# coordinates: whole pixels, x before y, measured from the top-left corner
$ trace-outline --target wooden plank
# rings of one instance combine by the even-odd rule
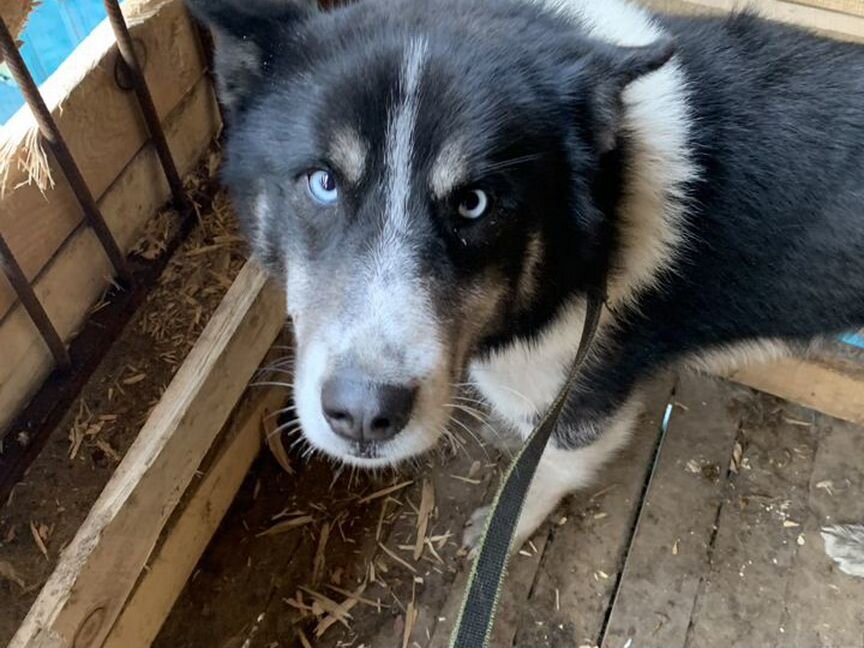
[[[817,448],[809,481],[807,499],[809,514],[802,527],[808,542],[798,548],[797,561],[786,591],[783,645],[790,646],[864,646],[864,580],[851,577],[843,573],[825,557],[823,544],[819,539],[819,529],[826,524],[862,523],[864,518],[864,430],[860,426],[817,418],[818,426],[824,430]]]
[[[683,14],[725,13],[747,6],[753,7],[763,16],[781,22],[809,28],[834,38],[864,43],[864,17],[844,14],[818,7],[794,4],[780,0],[760,0],[743,5],[739,0],[638,0],[643,4],[654,10]]]
[[[61,336],[66,340],[71,339],[80,327],[92,304],[96,302],[110,281],[111,270],[95,235],[82,224],[36,281],[33,287]],[[53,360],[28,316],[19,305],[0,321],[0,431],[4,428],[40,385],[53,367]],[[171,195],[154,150],[149,144],[141,150],[100,200],[100,208],[123,248],[128,248],[137,238],[141,229]],[[184,174],[193,169],[222,123],[208,79],[202,78],[188,97],[178,106],[165,123],[166,136],[171,145],[179,171]]]
[[[628,643],[641,648],[673,648],[684,645],[702,574],[707,567],[714,524],[725,494],[726,476],[735,445],[739,418],[729,407],[729,396],[744,390],[708,377],[683,374],[678,384],[673,412],[652,483],[645,499],[640,524],[631,544],[619,591],[612,609],[602,646],[609,648],[617,648]]]
[[[198,470],[203,476],[200,482],[192,486],[163,534],[164,540],[148,562],[139,582],[104,644],[105,648],[148,647],[155,638],[225,514],[262,445],[262,420],[268,411],[275,411],[285,400],[284,389],[267,389],[244,399],[220,436],[219,449],[213,461]]]
[[[864,1],[860,0],[786,0],[786,1],[813,7],[818,7],[829,10],[839,12],[846,13],[857,16],[864,16]]]
[[[106,21],[94,31],[41,87],[45,99],[93,195],[98,199],[104,195],[131,160],[137,155],[149,137],[133,93],[122,89],[116,84],[114,36]],[[32,115],[25,106],[2,129],[0,146],[11,159],[4,185],[8,190],[0,201],[0,229],[27,277],[34,279],[82,221],[82,212],[61,172],[49,155],[48,161],[55,186],[43,192],[35,183],[26,184],[27,174],[20,166],[33,146],[30,136],[36,127]],[[181,0],[148,0],[134,3],[137,15],[130,16],[130,32],[142,47],[145,75],[159,115],[164,119],[172,112],[202,77],[204,66],[192,23]],[[17,299],[6,282],[0,282],[0,319],[8,312]]]
[[[793,359],[786,359],[763,365],[758,365],[740,369],[729,374],[730,379],[753,388],[806,406],[834,417],[855,423],[864,424],[864,380],[857,376],[849,375],[818,362]]]
[[[615,585],[631,535],[649,473],[665,410],[673,388],[673,376],[664,376],[654,382],[642,399],[645,409],[640,422],[635,430],[631,447],[602,474],[602,479],[590,493],[574,497],[565,513],[569,522],[553,529],[553,539],[546,551],[540,571],[526,604],[515,645],[522,646],[598,645],[605,621],[615,590]]]
[[[862,485],[859,454],[853,473],[841,471],[852,463],[844,454],[848,451],[861,452],[862,429],[838,423],[791,404],[783,404],[764,396],[757,396],[742,405],[741,441],[743,449],[742,470],[731,478],[717,523],[709,567],[704,574],[685,643],[695,648],[741,648],[753,646],[839,645],[852,647],[864,645],[864,609],[859,605],[864,595],[864,582],[841,574],[822,551],[819,528],[842,510],[840,504],[821,501],[822,507],[837,506],[836,510],[811,506],[814,495],[832,484],[843,485],[842,499],[860,503],[846,511],[861,515]],[[834,427],[847,427],[841,438],[831,439]],[[817,474],[817,456],[822,466]]]
[[[602,478],[592,490],[572,496],[533,538],[540,556],[517,556],[509,573],[491,645],[498,646],[569,646],[596,645],[613,592],[619,564],[629,542],[631,529],[660,429],[660,423],[672,389],[672,377],[666,376],[651,384],[642,400],[647,405],[630,447],[603,472]],[[463,573],[457,581],[441,614],[444,619],[435,628],[429,648],[442,648],[447,645],[461,600],[467,575]]]
[[[244,267],[112,477],[50,577],[12,642],[10,648],[101,646],[134,587],[166,523],[247,384],[250,377],[284,323],[284,302],[282,293],[252,261]]]

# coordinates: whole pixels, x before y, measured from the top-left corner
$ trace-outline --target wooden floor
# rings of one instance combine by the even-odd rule
[[[830,523],[864,523],[864,429],[717,379],[686,374],[657,381],[646,396],[647,409],[631,447],[611,466],[596,487],[569,499],[513,561],[492,645],[497,647],[726,648],[737,646],[864,647],[864,579],[845,575],[826,555],[819,529]],[[156,642],[155,646],[284,647],[446,648],[469,565],[458,548],[463,523],[474,508],[490,499],[504,463],[465,434],[465,447],[408,472],[377,477],[342,475],[336,478],[326,462],[294,460],[294,475],[284,474],[268,456],[259,461]],[[668,403],[673,404],[665,435],[661,425]]]

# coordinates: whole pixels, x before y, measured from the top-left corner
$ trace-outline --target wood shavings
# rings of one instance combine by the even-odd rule
[[[80,400],[79,407],[75,419],[68,433],[68,437],[70,445],[69,452],[69,456],[70,460],[74,460],[77,456],[85,440],[94,438],[100,434],[103,428],[110,420],[101,417],[94,422],[94,415],[84,400]]]
[[[315,633],[316,638],[320,638],[334,623],[341,622],[341,618],[350,617],[349,613],[351,609],[361,602],[360,595],[365,591],[366,585],[362,584],[358,589],[353,592],[348,593],[346,599],[338,605],[339,614],[330,614],[321,620],[316,628]]]
[[[116,450],[111,446],[109,442],[103,439],[97,439],[94,444],[94,445],[106,455],[111,458],[114,462],[119,463],[122,458]]]
[[[278,421],[273,412],[265,410],[262,419],[262,428],[265,441],[272,454],[280,466],[287,474],[291,475],[295,474],[292,464],[282,441],[278,428]]]
[[[469,477],[460,476],[460,475],[451,474],[450,477],[459,481],[461,481],[469,484],[476,485],[482,484],[482,480]]]
[[[256,537],[264,537],[276,535],[287,532],[300,527],[304,526],[313,522],[314,518],[309,515],[304,515],[302,516],[281,522],[260,533],[256,534]]]
[[[38,524],[31,520],[29,526],[34,541],[46,560],[49,560],[49,553],[46,544],[46,542],[50,536],[50,529],[44,524]]]
[[[802,427],[814,427],[814,423],[800,420],[789,417],[784,416],[783,421],[791,425]]]
[[[329,522],[325,522],[322,526],[316,551],[313,561],[313,566],[312,579],[313,585],[318,585],[322,579],[324,571],[326,559],[326,547],[329,540],[331,525]]]
[[[379,542],[378,545],[388,556],[401,565],[413,573],[417,573],[416,568],[401,558],[391,550],[384,545],[383,543]],[[386,569],[382,570],[386,573]],[[379,569],[382,567],[379,565]]]
[[[736,441],[734,446],[731,461],[730,459],[729,471],[734,474],[739,474],[743,455],[743,448],[740,442]]]
[[[352,618],[350,613],[342,608],[340,604],[335,601],[331,598],[311,588],[304,586],[300,586],[301,590],[314,598],[313,611],[317,606],[323,611],[335,617],[336,621],[340,623],[348,629],[351,629],[348,620]],[[317,615],[323,616],[321,613]]]
[[[367,598],[363,598],[361,595],[365,590],[365,585],[361,588],[352,592],[343,588],[331,584],[327,584],[326,587],[333,591],[349,598],[356,599],[358,603],[366,605],[375,609],[379,612],[383,609],[387,609],[387,606],[381,604],[380,600],[376,601]]]
[[[304,633],[302,629],[298,629],[298,636],[303,647],[304,648],[313,648],[313,647],[309,640]]]
[[[402,648],[408,648],[411,636],[413,633],[419,611],[417,610],[415,602],[415,597],[412,590],[412,598],[407,607],[405,614],[405,619],[403,635]]]
[[[430,480],[424,478],[422,489],[421,502],[418,515],[417,526],[417,534],[413,554],[415,562],[419,560],[422,555],[428,528],[429,519],[435,506],[435,495],[434,488]]]
[[[415,480],[408,480],[379,490],[358,500],[358,504],[365,504],[380,498],[385,497],[393,493],[403,489],[413,484]]]
[[[819,482],[814,486],[818,489],[826,490],[826,492],[829,496],[833,496],[834,492],[833,490],[834,486],[833,481],[829,480],[824,480]]]
[[[302,618],[307,615],[312,614],[313,610],[311,606],[306,605],[300,600],[295,599],[291,598],[282,598],[283,602],[293,608],[303,613]]]
[[[9,562],[0,560],[0,579],[4,579],[19,586],[22,590],[26,589],[24,581],[18,576],[17,572]]]
[[[685,470],[690,473],[697,474],[701,473],[702,467],[701,463],[693,459],[687,461],[685,466]]]
[[[389,501],[390,500],[386,499],[382,502],[382,505],[378,520],[376,527],[375,539],[378,543],[381,538],[383,525]]]

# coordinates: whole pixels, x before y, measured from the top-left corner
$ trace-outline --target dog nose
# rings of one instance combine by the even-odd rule
[[[352,376],[341,376],[337,375],[326,380],[322,388],[321,401],[324,414],[331,428],[337,435],[352,441],[383,441],[391,438],[403,429],[411,417],[417,391],[417,387],[375,383]]]

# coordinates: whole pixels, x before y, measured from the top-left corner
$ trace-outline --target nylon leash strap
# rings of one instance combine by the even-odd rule
[[[494,500],[480,544],[480,548],[471,570],[458,619],[450,641],[450,648],[486,648],[489,644],[494,619],[511,549],[515,529],[520,517],[528,490],[542,455],[561,414],[565,403],[596,334],[605,297],[605,285],[588,293],[585,320],[578,350],[564,384],[550,407],[534,429],[506,472],[503,482]]]

